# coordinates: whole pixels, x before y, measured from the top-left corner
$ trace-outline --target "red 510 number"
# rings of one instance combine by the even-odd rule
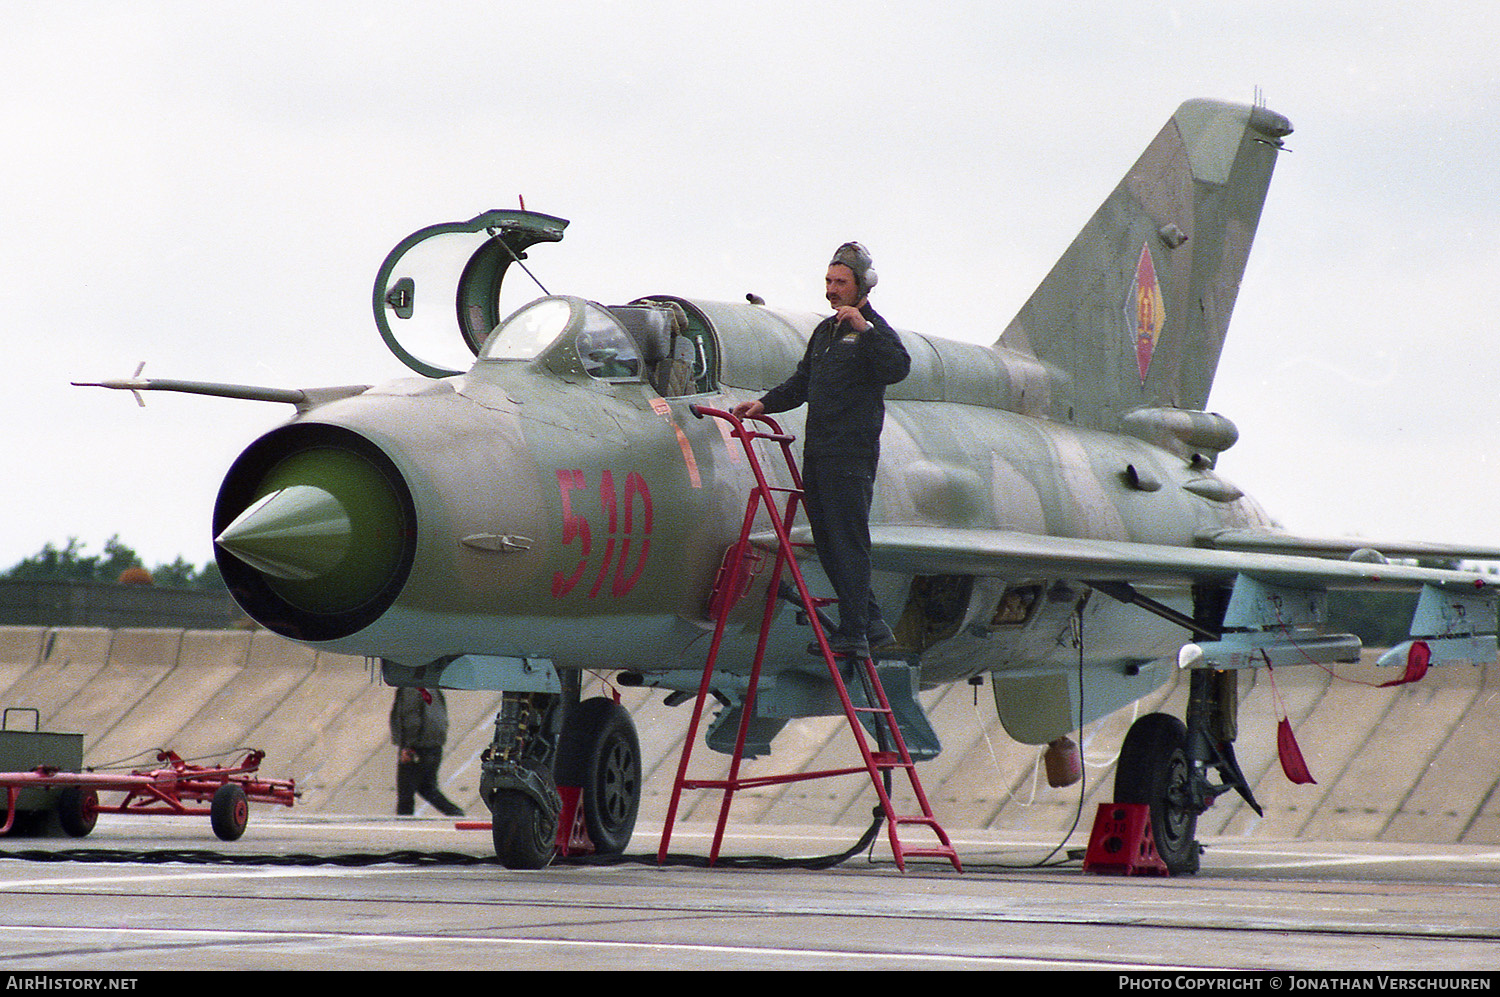
[[[609,590],[610,595],[617,598],[626,595],[638,581],[649,553],[653,523],[653,509],[649,487],[637,472],[627,473],[622,497],[618,496],[612,471],[606,469],[601,475],[598,491],[600,508],[607,521],[607,534],[598,571],[588,592],[588,598],[598,597],[614,563],[613,580]],[[581,470],[558,470],[557,477],[563,512],[563,546],[579,543],[579,562],[570,575],[558,570],[554,575],[551,591],[555,599],[569,594],[584,576],[592,551],[592,531],[588,518],[574,511],[572,493],[585,491],[587,487],[585,472]],[[642,528],[639,535],[633,535],[636,498],[642,503]],[[637,556],[631,569],[630,553],[633,541],[639,541]],[[619,530],[620,522],[619,504],[623,504],[623,530]],[[614,556],[617,541],[620,549],[617,563]]]

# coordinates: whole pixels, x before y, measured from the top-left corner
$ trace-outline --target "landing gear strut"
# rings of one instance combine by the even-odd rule
[[[497,857],[507,868],[538,869],[550,864],[554,855],[561,803],[551,769],[557,742],[556,722],[560,696],[548,693],[505,693],[496,718],[494,740],[482,757],[481,796],[492,812],[492,834]]]

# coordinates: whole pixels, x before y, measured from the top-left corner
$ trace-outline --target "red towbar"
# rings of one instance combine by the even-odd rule
[[[297,794],[293,780],[263,779],[255,776],[265,752],[249,749],[236,763],[222,766],[200,766],[185,761],[170,749],[157,752],[157,760],[166,766],[118,775],[89,772],[66,772],[45,764],[27,772],[0,772],[0,788],[6,789],[6,812],[0,835],[11,831],[21,790],[64,788],[56,807],[63,830],[79,838],[93,830],[99,813],[124,814],[158,813],[187,816],[209,816],[214,833],[224,841],[238,840],[247,826],[249,800],[292,806]],[[97,794],[101,791],[124,791],[124,799],[116,806],[101,805]]]

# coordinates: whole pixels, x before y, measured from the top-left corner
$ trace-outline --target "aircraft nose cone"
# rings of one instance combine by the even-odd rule
[[[215,542],[236,557],[263,573],[282,579],[303,581],[326,575],[343,562],[349,551],[353,531],[348,511],[334,495],[318,486],[292,485],[269,493],[249,506],[215,538]]]
[[[295,640],[341,640],[380,618],[395,600],[408,579],[415,556],[417,533],[415,508],[405,479],[379,444],[346,427],[316,422],[294,422],[267,433],[243,452],[225,477],[214,512],[215,558],[233,597],[255,621]]]

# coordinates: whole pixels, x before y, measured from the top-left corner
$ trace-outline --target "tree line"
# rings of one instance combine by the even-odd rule
[[[85,554],[85,544],[73,536],[61,547],[51,542],[46,543],[39,552],[18,562],[0,576],[0,580],[30,581],[49,580],[92,582],[114,584],[133,579],[160,587],[222,592],[226,587],[215,563],[210,561],[199,568],[180,556],[176,560],[147,569],[140,555],[115,535],[106,540],[101,554]],[[149,572],[149,581],[138,574],[142,569]]]

